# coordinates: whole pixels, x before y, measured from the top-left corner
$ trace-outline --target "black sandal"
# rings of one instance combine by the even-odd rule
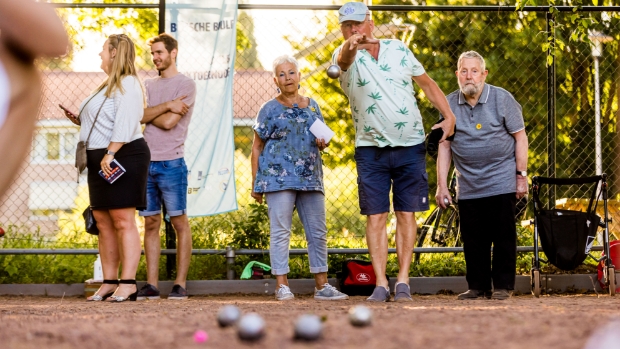
[[[110,297],[114,294],[115,290],[110,292],[103,296],[100,296],[97,292],[89,299],[86,300],[88,301],[103,301]],[[110,284],[119,285],[119,281],[115,279],[104,279],[102,284]]]
[[[109,298],[112,300],[108,302],[123,302],[128,300],[131,301],[136,301],[138,292],[137,284],[135,279],[121,279],[120,281],[119,279],[119,284],[132,284],[136,286],[136,291],[127,297],[118,296],[112,295]]]

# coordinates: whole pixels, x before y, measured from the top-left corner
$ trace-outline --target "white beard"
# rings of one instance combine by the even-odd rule
[[[467,84],[463,87],[459,82],[459,86],[460,88],[462,93],[467,96],[474,96],[479,93],[482,86],[482,83],[476,84]]]

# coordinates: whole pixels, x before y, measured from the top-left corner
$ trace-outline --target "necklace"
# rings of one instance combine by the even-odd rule
[[[299,94],[294,102],[289,101],[282,97],[282,95],[277,98],[277,99],[280,103],[287,107],[292,108],[299,108],[299,105],[305,104],[304,103],[307,97],[299,96]]]

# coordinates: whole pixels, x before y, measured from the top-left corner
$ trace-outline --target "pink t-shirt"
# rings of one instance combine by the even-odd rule
[[[177,159],[184,157],[184,143],[187,137],[189,124],[193,113],[196,93],[196,86],[194,81],[180,73],[170,78],[164,78],[158,77],[146,80],[145,84],[147,100],[147,107],[152,107],[175,99],[181,96],[188,96],[182,100],[189,106],[189,110],[172,129],[168,130],[161,129],[150,123],[146,124],[144,131],[144,137],[148,144],[151,154],[151,161],[164,161]]]

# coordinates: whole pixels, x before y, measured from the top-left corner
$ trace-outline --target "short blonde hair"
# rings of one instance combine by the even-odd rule
[[[274,59],[272,66],[272,68],[274,76],[277,76],[276,69],[279,65],[286,63],[289,63],[294,64],[297,71],[299,71],[299,65],[297,60],[293,57],[289,55],[283,55]]]
[[[477,52],[472,50],[473,51],[467,51],[462,53],[459,58],[457,64],[457,70],[460,70],[462,64],[462,60],[467,59],[473,59],[471,58],[478,59],[480,62],[482,72],[486,70],[484,58],[478,53]]]

